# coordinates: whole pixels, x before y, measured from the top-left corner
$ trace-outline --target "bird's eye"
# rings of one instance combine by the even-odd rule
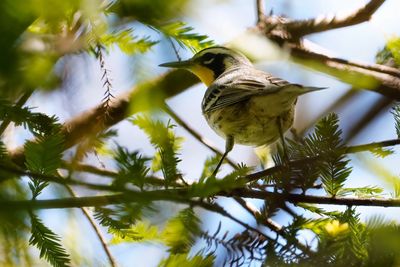
[[[213,62],[215,58],[215,56],[214,55],[210,53],[207,53],[203,55],[202,58],[202,63],[205,65],[207,65]]]

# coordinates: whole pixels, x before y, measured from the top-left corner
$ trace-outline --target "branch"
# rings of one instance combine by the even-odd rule
[[[310,34],[340,28],[354,25],[362,23],[370,20],[372,16],[377,10],[386,0],[372,0],[364,6],[359,9],[354,11],[349,14],[343,14],[331,16],[325,16],[313,19],[302,20],[298,21],[290,21],[285,24],[287,31],[297,38]]]
[[[257,24],[258,24],[265,20],[265,13],[264,0],[256,0],[256,4],[257,18]]]
[[[82,207],[80,208],[83,214],[86,218],[93,229],[100,242],[103,249],[107,257],[111,267],[116,267],[117,265],[116,261],[111,253],[110,249],[108,248],[106,240],[102,233],[100,228],[98,226],[86,207]],[[72,197],[76,198],[78,197],[74,191],[70,186],[66,185],[65,186],[66,189]]]
[[[263,218],[263,217],[260,211],[253,205],[242,198],[240,197],[235,196],[234,198],[236,201],[238,203],[246,210],[255,218],[257,222],[267,227],[278,235],[285,239],[288,244],[291,242],[297,246],[301,251],[308,255],[312,254],[312,252],[309,247],[298,240],[297,238],[295,239],[287,235],[284,228],[276,222],[270,218]]]
[[[259,179],[265,177],[282,170],[288,167],[293,166],[291,167],[300,166],[313,162],[318,159],[325,155],[316,155],[316,156],[288,162],[287,165],[277,165],[267,169],[254,173],[245,176],[245,179],[249,182],[257,181]],[[394,139],[378,142],[374,142],[360,145],[343,147],[341,152],[344,154],[356,153],[373,150],[371,149],[386,147],[398,145],[400,144],[400,139]]]
[[[65,150],[75,145],[86,137],[96,134],[116,124],[136,112],[141,111],[142,106],[139,102],[148,101],[151,95],[152,104],[162,104],[165,99],[176,95],[198,82],[197,78],[188,72],[184,71],[172,71],[152,80],[148,81],[138,85],[133,88],[128,92],[114,98],[110,104],[107,116],[105,116],[103,103],[78,115],[63,124],[62,130],[65,140]],[[24,148],[20,147],[15,150],[10,152],[10,156],[15,163],[22,167],[24,166]]]
[[[317,196],[311,195],[278,193],[274,192],[240,189],[230,193],[233,195],[247,198],[264,199],[274,198],[275,199],[280,198],[293,204],[302,203],[322,204],[333,205],[360,206],[392,207],[400,207],[400,199],[393,199],[371,198],[342,197]]]
[[[376,64],[369,64],[351,61],[326,55],[301,45],[295,44],[287,44],[293,61],[311,68],[317,71],[322,72],[337,78],[342,81],[352,85],[357,88],[361,88],[376,92],[395,100],[400,100],[400,70],[382,65]]]
[[[186,195],[187,189],[176,189],[174,190],[135,191],[127,193],[96,196],[72,198],[65,198],[42,200],[17,200],[13,201],[5,200],[0,200],[0,211],[10,211],[36,209],[49,209],[70,208],[93,207],[105,206],[109,205],[125,203],[147,201],[168,201],[205,207],[213,204],[188,199]],[[306,203],[336,205],[357,206],[397,207],[400,207],[400,199],[367,198],[345,197],[334,197],[284,193],[244,189],[237,189],[230,192],[220,192],[215,195],[221,196],[230,197],[236,196],[239,197],[259,199],[281,199],[293,203]]]

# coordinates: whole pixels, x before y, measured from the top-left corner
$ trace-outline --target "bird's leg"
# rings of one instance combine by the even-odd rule
[[[286,143],[284,138],[282,117],[280,115],[277,119],[278,129],[282,145],[283,151],[283,156],[285,161],[288,162],[289,162],[289,160],[287,152],[287,148]]]
[[[228,154],[233,148],[234,144],[234,140],[233,136],[227,136],[225,146],[225,151],[217,165],[216,169],[213,171],[212,176],[216,176],[217,173],[224,160]]]

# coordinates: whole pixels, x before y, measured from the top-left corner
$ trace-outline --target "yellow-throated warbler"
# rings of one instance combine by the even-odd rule
[[[255,69],[249,60],[242,54],[224,47],[211,47],[198,52],[189,60],[166,63],[159,65],[163,67],[183,68],[193,72],[204,84],[208,86],[202,102],[202,111],[208,123],[212,129],[226,140],[225,152],[216,168],[214,176],[218,170],[223,160],[232,149],[235,143],[247,145],[258,146],[271,144],[284,134],[293,124],[295,106],[298,96],[310,92],[325,89],[321,87],[308,87],[297,84],[293,84],[260,70]]]

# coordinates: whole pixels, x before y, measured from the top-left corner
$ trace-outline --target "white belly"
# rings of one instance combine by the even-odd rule
[[[253,97],[247,101],[220,109],[204,114],[209,125],[221,136],[225,138],[229,135],[233,136],[235,144],[240,144],[257,146],[270,144],[277,140],[280,136],[278,124],[278,118],[281,117],[282,127],[282,131],[285,132],[290,128],[293,123],[294,113],[294,105],[296,97],[288,102],[282,102],[280,96],[275,95]]]

